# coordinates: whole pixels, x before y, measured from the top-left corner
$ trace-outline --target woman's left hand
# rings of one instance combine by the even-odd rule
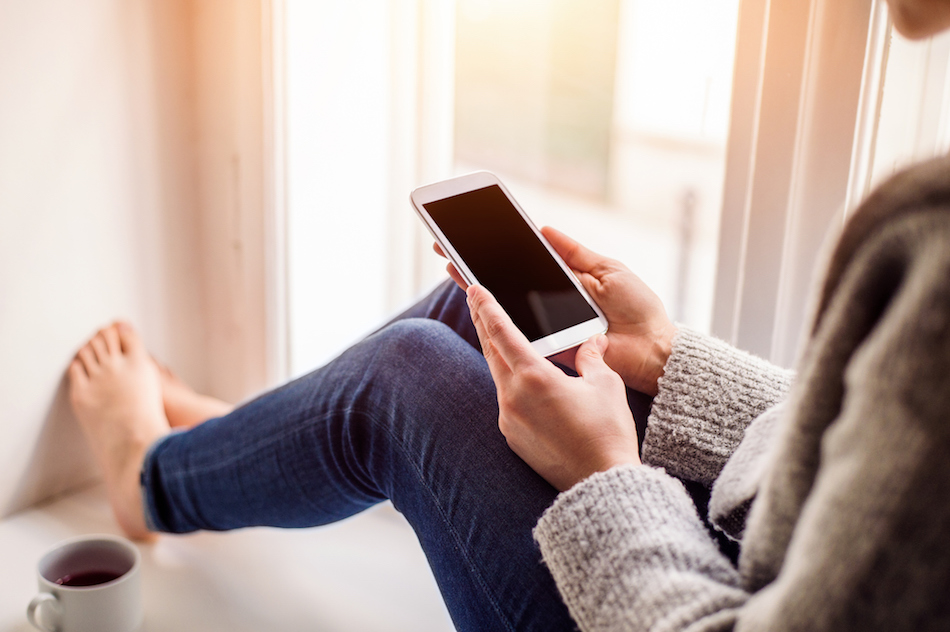
[[[560,492],[593,474],[621,464],[640,464],[636,427],[627,403],[625,387],[622,378],[606,365],[603,358],[608,342],[606,336],[600,334],[578,347],[575,363],[579,377],[570,377],[536,352],[490,293],[482,286],[470,286],[467,291],[468,302],[481,345],[497,389],[499,408],[499,427],[513,451]]]

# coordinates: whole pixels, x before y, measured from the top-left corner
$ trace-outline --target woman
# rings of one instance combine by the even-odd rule
[[[815,318],[794,386],[791,375],[715,340],[670,324],[659,301],[630,271],[548,228],[544,231],[608,316],[611,330],[579,347],[574,378],[537,356],[485,289],[467,288],[467,309],[460,291],[447,287],[318,371],[236,409],[195,394],[154,365],[135,333],[124,324],[105,328],[81,349],[69,370],[73,405],[102,468],[118,520],[130,535],[262,525],[294,527],[330,523],[389,497],[416,530],[458,629],[683,629],[950,630],[950,547],[943,540],[950,527],[950,242],[950,160],[942,158],[896,176],[870,197],[847,225],[820,290]],[[896,27],[910,37],[924,37],[950,25],[948,0],[890,0]],[[682,482],[712,488],[708,518],[742,546],[736,569],[708,532]],[[655,396],[640,454],[629,389]]]

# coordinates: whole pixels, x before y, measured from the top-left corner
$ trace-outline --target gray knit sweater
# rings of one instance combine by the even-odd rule
[[[794,387],[789,373],[685,328],[678,333],[652,411],[643,448],[644,467],[620,467],[592,476],[561,495],[539,522],[534,534],[572,616],[582,630],[950,630],[950,159],[940,159],[899,174],[871,196],[848,223],[831,261]],[[742,545],[738,570],[722,555],[700,521],[682,484],[675,477],[711,484],[710,520]]]

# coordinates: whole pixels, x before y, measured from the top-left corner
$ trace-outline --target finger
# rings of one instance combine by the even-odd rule
[[[469,285],[462,277],[461,275],[451,262],[446,265],[446,269],[448,273],[455,283],[464,291],[468,289]]]
[[[588,272],[582,272],[575,270],[575,275],[585,289],[595,298],[600,298],[602,283],[599,278]]]
[[[474,284],[467,289],[467,297],[475,326],[484,350],[488,343],[493,347],[510,370],[517,371],[535,364],[542,359],[534,350],[525,336],[515,325],[487,289]]]
[[[500,389],[504,382],[511,377],[511,369],[500,354],[496,346],[489,336],[484,325],[483,317],[472,305],[470,294],[475,291],[471,286],[466,291],[471,317],[484,355],[495,383]]]
[[[581,377],[588,378],[593,378],[598,374],[605,371],[612,371],[605,362],[603,357],[607,349],[609,342],[608,338],[603,334],[598,334],[585,342],[578,349],[575,358],[575,366],[578,373]]]
[[[432,246],[435,253],[444,258],[447,258],[438,242],[433,242],[433,246]]]
[[[541,228],[541,232],[562,258],[574,271],[591,273],[611,260],[587,248],[563,233],[549,226]]]

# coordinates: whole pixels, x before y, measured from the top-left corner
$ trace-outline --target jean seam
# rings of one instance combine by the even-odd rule
[[[473,575],[477,586],[483,591],[500,620],[504,623],[507,630],[514,632],[514,627],[505,615],[504,611],[489,588],[489,584],[482,575],[481,571],[473,561],[462,544],[462,540],[445,513],[437,495],[429,486],[422,472],[411,457],[410,452],[393,430],[391,424],[378,420],[374,414],[358,409],[350,408],[349,413],[361,415],[376,427],[381,427],[396,445],[406,461],[415,473],[422,487],[428,494],[449,532],[457,549],[462,555]],[[448,330],[448,326],[440,321],[436,321]],[[457,332],[452,331],[453,335],[458,336]]]
[[[179,481],[190,476],[210,473],[223,469],[252,454],[302,432],[302,428],[309,428],[337,415],[346,415],[352,418],[362,417],[377,433],[380,429],[389,437],[391,444],[403,457],[420,484],[421,489],[428,495],[444,525],[453,545],[464,561],[475,585],[487,599],[492,609],[506,630],[513,631],[515,627],[491,589],[491,585],[463,543],[462,537],[449,519],[437,495],[429,485],[420,467],[412,457],[412,451],[404,443],[385,417],[359,408],[348,407],[344,409],[323,412],[318,415],[300,414],[289,424],[289,428],[246,446],[236,452],[229,454],[214,462],[190,467],[171,473],[165,478],[168,482]],[[359,384],[355,390],[361,391],[363,385]]]
[[[277,434],[272,435],[224,458],[211,464],[196,466],[192,466],[178,471],[167,476],[167,480],[178,480],[187,476],[209,473],[231,464],[265,447],[269,446],[297,433],[299,431],[295,427]],[[315,418],[307,418],[294,421],[294,426],[302,421],[308,423],[315,420]]]
[[[435,493],[428,484],[419,468],[410,457],[410,452],[392,429],[389,424],[379,419],[373,414],[361,409],[350,408],[343,411],[331,411],[315,416],[303,417],[295,421],[294,428],[269,437],[212,464],[187,468],[167,476],[163,473],[167,481],[177,481],[191,475],[210,473],[227,466],[251,453],[280,441],[299,432],[298,424],[309,425],[321,422],[340,413],[353,417],[362,417],[378,429],[382,428],[398,448],[406,462],[411,464],[412,470],[432,501],[449,532],[457,549],[461,553],[476,579],[477,584],[489,600],[493,608],[508,630],[514,631],[514,627],[507,618],[477,566],[467,552],[458,533],[445,513]]]
[[[456,547],[462,554],[477,580],[478,585],[486,595],[499,618],[504,622],[507,629],[513,632],[514,628],[490,590],[487,582],[467,552],[458,533],[446,515],[439,501],[437,496],[427,483],[421,471],[410,457],[409,452],[387,423],[382,423],[371,414],[360,410],[350,410],[351,414],[363,416],[375,426],[383,428],[397,446],[405,459],[411,466],[422,486],[429,495],[453,539]]]
[[[143,514],[146,527],[149,531],[155,532],[159,532],[164,530],[153,514],[157,514],[153,496],[148,491],[152,479],[151,468],[151,462],[160,448],[167,440],[176,435],[180,434],[185,430],[179,429],[172,429],[170,432],[157,440],[147,449],[139,476],[139,486],[143,501]]]

